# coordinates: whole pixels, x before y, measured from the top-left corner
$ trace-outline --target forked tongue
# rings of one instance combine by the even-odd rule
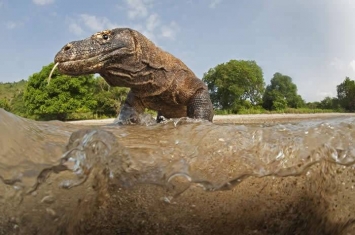
[[[59,64],[59,62],[57,62],[52,69],[49,75],[48,80],[48,84],[46,85],[49,85],[51,78],[52,75],[54,71]]]

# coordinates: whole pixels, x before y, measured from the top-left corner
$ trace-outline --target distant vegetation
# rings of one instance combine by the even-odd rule
[[[297,113],[342,112],[355,112],[355,82],[346,77],[343,83],[337,85],[337,97],[327,97],[319,102],[312,102],[306,103],[298,93],[296,84],[294,84],[291,77],[277,72],[273,76],[269,85],[265,86],[261,68],[257,65],[255,61],[233,60],[226,63],[220,64],[206,72],[203,77],[203,81],[207,84],[215,110],[216,114],[249,114],[272,113]]]
[[[21,107],[19,106],[24,106],[22,98],[23,96],[23,91],[24,91],[26,87],[27,81],[23,80],[22,80],[18,82],[9,83],[11,82],[5,83],[0,83],[0,108],[4,108],[5,110],[10,111],[16,114],[24,116],[25,110],[20,111]]]
[[[322,101],[306,103],[298,93],[296,84],[294,84],[291,77],[278,72],[274,74],[269,85],[265,86],[262,70],[255,61],[237,60],[230,60],[229,62],[220,64],[206,72],[202,79],[207,85],[209,90],[216,114],[250,114],[273,113],[308,113],[331,112],[355,112],[355,82],[347,77],[342,83],[337,86],[337,97],[326,97]],[[91,75],[72,77],[60,74],[57,70],[53,73],[51,83],[47,84],[47,79],[53,66],[51,63],[29,77],[28,81],[23,80],[11,83],[0,83],[0,107],[17,115],[37,120],[63,120],[90,119],[116,117],[129,89],[118,87],[110,87],[102,77],[95,77]]]

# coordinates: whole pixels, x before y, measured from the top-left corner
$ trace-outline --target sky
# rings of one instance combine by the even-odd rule
[[[232,59],[243,60],[254,60],[263,69],[265,84],[269,84],[274,73],[278,72],[290,76],[298,88],[298,93],[308,102],[319,101],[327,96],[336,97],[336,88],[346,77],[355,78],[355,0],[349,0],[169,0],[38,0],[0,0],[0,82],[11,82],[25,79],[53,61],[55,54],[68,42],[86,38],[99,31],[119,27],[128,27],[138,30],[160,47],[181,59],[200,78],[210,69],[221,63],[225,63]]]

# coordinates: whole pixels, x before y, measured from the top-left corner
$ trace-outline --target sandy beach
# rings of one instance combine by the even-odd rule
[[[215,115],[213,121],[215,123],[222,123],[245,124],[270,123],[276,123],[295,122],[305,120],[309,120],[324,119],[342,117],[347,116],[352,117],[350,116],[355,116],[355,113],[316,113],[312,114],[261,114],[239,115]],[[109,119],[104,119],[73,121],[68,121],[68,123],[84,125],[105,125],[113,123],[115,119],[111,118]]]

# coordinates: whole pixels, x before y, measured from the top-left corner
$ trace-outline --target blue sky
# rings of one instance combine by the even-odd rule
[[[103,0],[97,1],[81,0],[0,0],[0,82],[17,81],[27,78],[32,74],[41,70],[42,66],[52,62],[57,51],[68,42],[85,38],[98,31],[118,27],[129,27],[140,31],[165,50],[181,59],[201,78],[210,68],[233,59],[255,60],[263,70],[266,84],[268,84],[274,73],[279,72],[291,76],[298,89],[299,94],[307,101],[318,101],[327,96],[336,96],[336,85],[340,84],[346,75],[355,80],[355,0],[349,0],[169,0]]]

